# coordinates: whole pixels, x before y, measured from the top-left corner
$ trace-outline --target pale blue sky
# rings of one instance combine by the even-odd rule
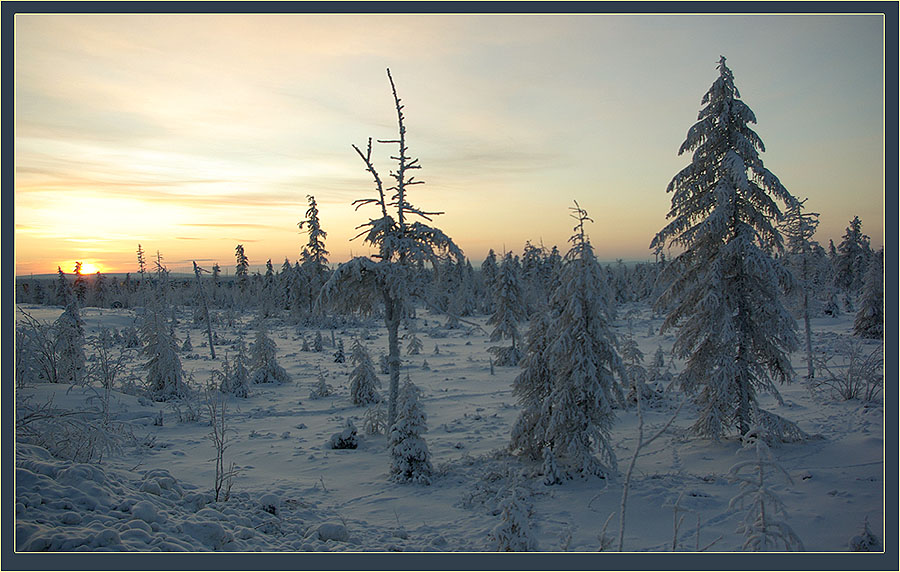
[[[309,193],[317,196],[333,262],[367,250],[349,239],[372,212],[352,210],[351,200],[372,195],[371,180],[349,145],[394,136],[395,118],[385,68],[390,67],[405,105],[411,152],[421,159],[424,186],[414,188],[413,204],[447,213],[435,220],[476,261],[490,248],[520,251],[526,239],[563,248],[572,228],[567,209],[576,198],[597,222],[588,229],[600,258],[648,259],[650,238],[664,225],[670,202],[665,185],[690,159],[676,153],[701,106],[700,99],[717,75],[716,60],[725,54],[743,99],[757,115],[756,129],[768,147],[762,159],[792,193],[822,215],[818,240],[838,242],[848,221],[857,214],[877,247],[883,241],[883,21],[878,15],[628,16],[199,15],[77,16],[16,16],[16,206],[17,272],[47,272],[78,258],[112,271],[133,270],[136,245],[162,253],[174,268],[196,258],[232,266],[234,245],[242,242],[253,264],[296,258],[305,237],[297,233]],[[390,167],[385,146],[377,149],[383,178]]]

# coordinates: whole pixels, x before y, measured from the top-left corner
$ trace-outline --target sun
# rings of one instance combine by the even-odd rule
[[[81,270],[81,275],[91,275],[102,271],[101,267],[97,264],[89,262],[82,261]]]

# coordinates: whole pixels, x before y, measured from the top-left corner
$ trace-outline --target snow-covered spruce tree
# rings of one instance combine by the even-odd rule
[[[702,436],[718,439],[731,429],[746,433],[749,429],[759,390],[767,390],[778,396],[773,380],[789,382],[793,374],[788,354],[796,347],[795,321],[783,306],[778,293],[789,284],[790,275],[772,254],[782,250],[782,238],[774,223],[782,217],[776,199],[791,207],[797,201],[765,166],[757,153],[765,148],[757,134],[747,125],[756,121],[754,114],[740,98],[724,56],[718,62],[719,75],[703,98],[698,122],[690,128],[678,154],[693,150],[692,162],[674,177],[666,190],[673,193],[671,210],[666,217],[673,220],[654,237],[650,247],[659,250],[669,245],[684,251],[664,269],[669,286],[657,302],[657,307],[668,310],[661,332],[680,325],[673,351],[677,357],[688,359],[679,380],[684,391],[694,394],[700,417],[692,428]]]
[[[496,255],[493,249],[490,249],[488,254],[482,263],[481,268],[481,280],[483,287],[482,307],[481,308],[482,312],[489,315],[494,313],[494,296],[496,280],[499,272]]]
[[[522,356],[519,346],[519,336],[517,324],[526,318],[525,302],[521,289],[520,278],[516,270],[511,253],[507,253],[499,269],[499,274],[495,280],[494,305],[495,310],[487,323],[495,327],[490,336],[491,342],[498,342],[504,339],[511,339],[511,346],[491,346],[488,351],[495,355],[495,365],[502,366],[517,366]]]
[[[150,305],[146,309],[140,327],[142,345],[142,352],[147,359],[143,366],[147,371],[147,389],[154,401],[166,401],[173,398],[184,397],[188,392],[184,380],[184,373],[179,354],[178,341],[167,318],[168,311],[152,300]]]
[[[243,307],[244,301],[244,296],[248,288],[249,282],[249,261],[246,255],[242,244],[238,244],[235,249],[236,266],[235,267],[235,277],[239,291],[240,303]]]
[[[249,396],[250,375],[247,366],[247,360],[245,352],[245,345],[242,339],[237,342],[237,353],[229,363],[227,355],[223,363],[221,372],[212,372],[219,378],[219,390],[224,393],[233,395],[237,397],[245,398]]]
[[[85,341],[84,328],[84,323],[80,316],[77,300],[72,296],[64,311],[56,321],[55,328],[56,338],[55,345],[57,353],[57,382],[80,386],[85,380],[85,358],[84,345]]]
[[[380,400],[376,388],[382,386],[377,376],[373,362],[366,348],[360,339],[355,339],[351,347],[350,361],[354,367],[350,374],[350,390],[351,402],[357,406],[364,406]]]
[[[390,439],[391,464],[390,469],[391,480],[399,482],[411,482],[424,485],[430,485],[433,471],[427,444],[421,435],[427,431],[426,416],[418,400],[420,389],[407,378],[399,394],[396,420],[391,426],[389,435]]]
[[[859,309],[854,320],[854,334],[863,338],[884,340],[884,325],[883,248],[874,255],[872,260],[869,264],[859,304]]]
[[[276,358],[277,348],[275,342],[268,336],[264,322],[260,320],[257,327],[255,340],[251,347],[250,354],[250,364],[251,380],[253,384],[270,383],[277,383],[281,384],[290,382],[290,378],[285,369],[278,364]]]
[[[408,331],[407,355],[419,355],[423,348],[423,344],[421,340],[417,335],[417,331],[415,325],[415,321],[411,319]]]
[[[784,550],[789,551],[804,550],[802,542],[785,520],[786,515],[782,501],[770,486],[774,473],[781,473],[789,483],[793,484],[789,475],[777,462],[766,443],[766,435],[757,428],[753,428],[747,435],[752,435],[750,439],[745,438],[745,446],[755,448],[755,459],[739,462],[729,469],[729,481],[740,483],[740,491],[729,503],[729,511],[747,506],[744,518],[736,531],[744,535],[745,540],[741,548],[746,551],[773,551]]]
[[[460,261],[463,257],[462,252],[449,237],[440,230],[419,221],[411,222],[414,216],[431,222],[431,217],[442,213],[424,211],[412,205],[408,195],[411,186],[423,183],[412,176],[412,172],[420,168],[418,160],[410,157],[407,144],[403,110],[391,75],[388,71],[398,123],[399,138],[378,142],[398,145],[398,153],[392,157],[397,163],[396,169],[389,174],[396,184],[385,189],[381,178],[372,161],[372,140],[369,139],[366,152],[353,145],[374,180],[378,197],[353,201],[357,208],[368,205],[376,205],[379,209],[379,216],[359,226],[362,230],[358,236],[378,251],[371,257],[357,257],[337,268],[323,289],[323,299],[345,311],[369,311],[379,303],[383,305],[383,315],[388,334],[388,358],[390,373],[388,400],[388,423],[396,422],[399,387],[400,357],[399,328],[401,321],[410,311],[414,298],[423,298],[425,294],[423,275],[418,269],[430,263],[435,269],[440,261],[453,257]]]
[[[60,266],[58,266],[58,272],[55,289],[56,304],[64,307],[69,304],[70,297],[74,296],[68,281]]]
[[[608,309],[610,302],[601,284],[602,272],[584,228],[584,223],[591,220],[576,202],[572,215],[578,222],[570,239],[572,246],[566,255],[560,273],[560,282],[549,301],[549,317],[535,316],[529,334],[522,372],[514,381],[513,392],[523,409],[514,426],[510,446],[535,460],[543,459],[545,468],[553,464],[566,477],[597,475],[604,476],[616,470],[616,460],[610,441],[610,433],[615,417],[612,406],[623,403],[621,381],[627,377],[615,346],[615,336],[611,329]],[[548,484],[559,478],[548,478]]]
[[[334,361],[336,363],[345,363],[346,360],[344,344],[342,339],[338,341],[336,350],[333,355]]]
[[[872,254],[869,237],[861,232],[861,221],[858,216],[854,216],[847,228],[841,242],[837,247],[837,254],[834,260],[834,277],[835,285],[844,291],[846,300],[850,303],[862,287],[869,259]],[[851,310],[849,303],[846,310]]]
[[[306,218],[297,224],[301,231],[306,225],[308,236],[308,242],[302,249],[300,254],[301,274],[304,287],[304,310],[307,314],[307,319],[312,319],[316,311],[315,304],[317,297],[328,277],[328,252],[325,247],[324,239],[328,236],[321,226],[317,204],[314,196],[308,195],[309,207],[306,212]]]
[[[491,531],[491,536],[496,544],[496,550],[503,552],[516,552],[535,551],[537,547],[537,542],[531,530],[530,520],[532,507],[521,488],[514,483],[508,495],[499,505],[501,522]]]

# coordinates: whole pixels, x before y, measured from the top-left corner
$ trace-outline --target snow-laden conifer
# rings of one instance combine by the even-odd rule
[[[250,375],[247,366],[247,358],[245,352],[245,343],[240,339],[237,344],[237,352],[229,363],[227,356],[223,362],[222,369],[217,376],[219,380],[219,390],[224,393],[233,395],[237,397],[244,398],[249,396]]]
[[[431,455],[422,434],[427,431],[426,416],[419,400],[420,389],[407,378],[399,394],[396,422],[392,424],[389,435],[391,460],[390,472],[392,480],[399,482],[411,482],[424,485],[431,484],[433,469],[430,459]]]
[[[565,476],[607,475],[616,468],[616,460],[610,440],[610,433],[615,416],[612,407],[623,402],[620,380],[626,378],[623,365],[615,346],[615,337],[610,327],[607,296],[601,285],[602,272],[584,229],[584,223],[591,220],[576,203],[573,216],[578,222],[560,273],[560,283],[550,300],[549,315],[545,322],[532,327],[522,373],[515,379],[513,391],[523,409],[514,427],[511,447],[537,459],[540,453],[546,466],[549,458]]]
[[[661,331],[680,326],[673,352],[687,361],[680,378],[683,389],[695,395],[700,415],[693,429],[701,435],[717,439],[733,429],[746,434],[760,389],[778,394],[773,381],[790,381],[793,373],[788,354],[796,347],[795,322],[781,302],[779,292],[790,282],[790,275],[772,254],[782,251],[782,238],[775,225],[781,216],[777,200],[791,207],[797,201],[764,165],[758,154],[765,149],[758,135],[747,125],[756,121],[754,114],[740,98],[733,77],[722,56],[718,63],[719,75],[703,98],[698,122],[691,127],[678,153],[693,151],[692,162],[674,177],[667,189],[673,193],[669,224],[656,235],[650,246],[658,250],[668,245],[684,250],[666,269],[668,287],[656,305],[669,311]]]
[[[495,311],[487,323],[494,326],[489,339],[493,342],[497,342],[507,339],[511,340],[511,346],[493,346],[488,349],[495,357],[494,365],[503,366],[517,366],[522,356],[519,342],[518,323],[526,318],[525,300],[522,293],[519,274],[511,253],[507,253],[499,269],[498,277],[495,279],[494,302]]]
[[[502,552],[518,552],[533,551],[537,549],[537,542],[532,531],[530,522],[532,507],[522,488],[514,483],[506,497],[499,504],[501,522],[491,531],[491,536],[496,545],[496,550]]]
[[[154,303],[147,308],[143,317],[140,328],[141,341],[143,345],[142,350],[147,359],[143,366],[147,371],[147,390],[155,401],[162,401],[187,395],[188,389],[184,380],[184,373],[179,354],[178,341],[163,309]]]
[[[338,340],[337,347],[333,355],[334,361],[336,363],[345,363],[346,360],[344,344],[342,339]]]
[[[274,341],[268,337],[265,324],[261,320],[257,327],[255,340],[251,347],[250,354],[250,368],[252,383],[256,384],[267,383],[290,383],[290,378],[285,369],[277,363],[277,347]]]
[[[883,249],[874,255],[867,272],[859,304],[859,308],[854,321],[854,334],[863,338],[880,340],[884,338],[884,328]]]
[[[749,440],[745,435],[745,446],[755,449],[755,458],[735,464],[729,471],[729,481],[740,483],[740,491],[729,503],[729,510],[742,509],[746,511],[736,532],[743,533],[745,540],[741,548],[746,551],[803,551],[804,547],[800,539],[786,521],[786,514],[783,503],[772,486],[772,480],[776,474],[781,474],[789,484],[793,484],[789,475],[777,462],[767,444],[764,433],[757,428],[748,431]]]
[[[325,247],[325,239],[328,235],[322,228],[317,203],[314,196],[308,195],[309,207],[306,212],[306,218],[297,224],[301,231],[306,226],[308,237],[308,243],[301,249],[300,257],[301,281],[304,287],[301,292],[303,299],[303,311],[308,319],[315,315],[317,311],[315,304],[322,287],[328,279],[328,252]]]
[[[353,369],[350,374],[350,390],[351,402],[358,406],[364,406],[380,400],[376,388],[380,387],[381,383],[377,376],[373,362],[365,346],[360,339],[355,339],[352,345],[350,358]]]
[[[408,336],[407,351],[407,355],[419,355],[423,348],[423,343],[417,335],[417,332],[414,321],[410,323]]]
[[[73,296],[63,312],[56,321],[56,349],[58,353],[57,364],[57,382],[75,385],[81,385],[85,379],[85,359],[84,345],[85,341],[84,330],[84,323],[80,315],[77,302]]]
[[[493,249],[490,249],[488,254],[481,266],[481,276],[483,287],[482,312],[489,315],[494,313],[496,279],[499,272],[496,255]]]
[[[861,220],[855,215],[846,229],[841,242],[837,247],[837,252],[834,262],[834,279],[835,285],[842,289],[846,294],[846,299],[851,301],[859,291],[863,284],[869,260],[872,254],[869,237],[861,232]],[[850,305],[846,309],[851,310]]]

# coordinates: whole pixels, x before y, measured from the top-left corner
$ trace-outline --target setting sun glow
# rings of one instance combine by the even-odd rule
[[[90,262],[85,261],[81,261],[81,275],[90,275],[99,272],[103,273],[103,269],[97,264]],[[75,266],[74,262],[69,266],[74,270]]]

